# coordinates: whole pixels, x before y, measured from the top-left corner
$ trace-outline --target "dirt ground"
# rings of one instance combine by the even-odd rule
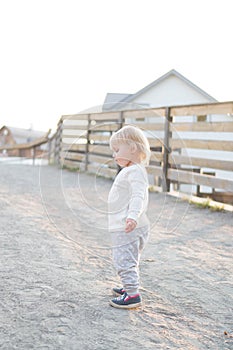
[[[111,296],[111,288],[120,284],[112,266],[110,237],[107,230],[107,195],[112,182],[97,176],[63,170],[50,166],[15,165],[5,162],[0,164],[0,249],[0,349],[86,350],[130,349],[134,350],[155,349],[214,350],[233,349],[233,280],[232,276],[233,216],[231,212],[213,212],[207,209],[201,209],[184,201],[164,194],[150,193],[149,215],[151,223],[151,234],[149,243],[143,253],[141,261],[141,292],[143,299],[143,307],[133,310],[121,310],[112,308],[108,303]]]

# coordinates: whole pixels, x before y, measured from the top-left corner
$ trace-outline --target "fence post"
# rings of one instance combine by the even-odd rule
[[[86,152],[85,159],[85,171],[89,170],[88,169],[89,156],[89,152],[90,136],[90,124],[91,126],[90,114],[88,114],[87,118],[88,122],[87,127],[86,145],[85,154]]]
[[[120,130],[123,126],[124,122],[124,115],[123,117],[124,111],[120,111],[119,126],[120,126],[119,128]]]
[[[50,164],[51,158],[52,146],[51,142],[52,144],[51,137],[48,141],[48,164]]]
[[[33,160],[33,165],[35,165],[36,153],[36,146],[35,146],[32,148],[33,152],[33,157],[32,162]]]
[[[171,135],[170,129],[170,125],[172,121],[172,117],[170,114],[170,107],[166,107],[165,121],[164,132],[163,154],[162,169],[163,178],[162,179],[162,188],[163,192],[169,192],[170,188],[170,181],[168,178],[168,170],[170,166],[169,164],[169,160],[168,158],[171,151],[170,146],[170,140],[172,133]]]
[[[54,157],[56,164],[60,166],[61,164],[61,156],[62,146],[61,148],[62,140],[62,128],[63,122],[60,121],[59,125],[58,126],[55,138],[55,148]]]

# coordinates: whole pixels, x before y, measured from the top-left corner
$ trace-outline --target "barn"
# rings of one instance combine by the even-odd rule
[[[0,132],[0,147],[3,149],[0,154],[2,156],[28,157],[32,157],[32,149],[16,149],[8,150],[3,148],[5,146],[13,146],[21,144],[29,144],[29,143],[41,138],[45,136],[45,132],[43,131],[39,131],[31,129],[26,129],[14,127],[11,127],[5,125],[1,127]],[[43,145],[42,145],[37,147],[36,151],[38,156],[41,152],[43,152],[45,146]]]

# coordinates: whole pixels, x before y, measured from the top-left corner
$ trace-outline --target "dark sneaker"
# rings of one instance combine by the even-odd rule
[[[137,294],[133,296],[130,296],[125,292],[123,295],[118,297],[111,300],[110,301],[110,305],[116,308],[120,308],[129,309],[138,307],[142,305],[142,302],[140,294]]]
[[[126,291],[125,292],[124,288],[113,288],[112,291],[114,296],[118,296],[123,295]]]

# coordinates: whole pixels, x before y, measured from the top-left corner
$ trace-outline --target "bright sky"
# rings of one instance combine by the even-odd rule
[[[41,130],[55,129],[61,115],[77,113],[85,109],[102,104],[107,92],[135,93],[173,68],[221,102],[233,100],[232,85],[233,80],[232,47],[232,0],[21,0],[0,0],[0,41],[1,45],[0,62],[0,125],[16,126]]]

